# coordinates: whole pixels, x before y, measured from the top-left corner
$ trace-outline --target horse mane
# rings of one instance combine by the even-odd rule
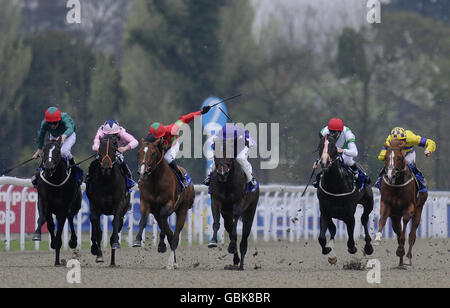
[[[405,147],[406,143],[404,140],[394,139],[390,141],[390,146],[386,144],[385,145],[386,148],[390,147],[394,147],[403,148]]]

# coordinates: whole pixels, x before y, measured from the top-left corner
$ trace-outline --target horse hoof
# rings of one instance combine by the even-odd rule
[[[381,245],[381,241],[377,240],[376,239],[373,243],[374,246],[380,246]]]
[[[237,248],[235,243],[233,244],[234,243],[230,243],[228,248],[228,252],[231,254],[235,254],[237,252]]]
[[[216,248],[218,246],[217,243],[218,242],[212,241],[208,244],[208,248]]]
[[[109,268],[110,267],[111,268],[115,268],[119,267],[115,264],[110,264]]]
[[[174,270],[175,269],[174,265],[168,264],[166,268],[168,270]]]
[[[403,250],[397,250],[396,252],[396,256],[401,257],[403,257],[405,255],[405,251]]]
[[[373,247],[371,246],[373,245],[368,244],[370,245],[366,245],[364,249],[365,254],[368,255],[372,255],[374,251]]]
[[[111,245],[111,249],[115,250],[116,249],[120,249],[121,247],[119,243],[114,243]]]
[[[328,261],[331,265],[335,265],[337,262],[337,257],[330,257],[329,256]]]
[[[322,254],[325,255],[329,254],[332,250],[332,248],[328,247],[326,247],[322,249]]]
[[[348,251],[350,254],[355,254],[357,252],[357,248],[355,247],[351,247],[353,248],[349,248]]]
[[[159,246],[158,247],[158,253],[165,253],[167,250],[167,246],[165,245],[161,245]]]
[[[133,247],[137,248],[142,247],[141,241],[135,241],[132,247]]]
[[[226,265],[224,268],[224,270],[237,270],[238,268],[238,266],[236,265]]]
[[[104,260],[102,256],[98,256],[100,257],[97,257],[95,262],[98,263],[104,263]]]
[[[32,238],[32,241],[41,241],[41,234],[39,234],[35,233]]]
[[[78,243],[77,244],[77,240],[75,240],[71,241],[73,240],[69,241],[69,246],[71,249],[75,249],[76,248]]]

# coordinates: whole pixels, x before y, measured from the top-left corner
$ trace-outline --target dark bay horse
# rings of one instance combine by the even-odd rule
[[[142,139],[142,143],[139,153],[139,166],[138,171],[140,175],[139,187],[140,193],[140,205],[141,217],[134,247],[141,247],[142,233],[147,224],[149,213],[153,214],[161,230],[158,252],[165,252],[164,236],[166,236],[171,249],[171,253],[168,262],[167,269],[173,269],[178,267],[176,259],[175,251],[178,246],[180,233],[185,223],[188,210],[192,207],[195,196],[194,187],[192,183],[180,193],[180,184],[175,173],[169,165],[164,159],[165,152],[160,147],[161,139],[150,141]],[[176,225],[175,230],[173,233],[168,223],[168,217],[176,212]],[[186,170],[179,168],[185,175]]]
[[[347,246],[349,254],[355,254],[357,250],[354,239],[355,218],[354,215],[358,204],[362,205],[364,209],[361,218],[361,222],[364,228],[365,234],[365,245],[364,250],[365,254],[370,255],[374,252],[371,243],[371,238],[369,234],[368,225],[369,216],[373,209],[374,200],[372,188],[367,186],[361,191],[358,190],[357,184],[352,173],[344,168],[342,159],[337,150],[336,144],[336,140],[333,136],[329,136],[322,137],[319,145],[320,153],[320,162],[323,172],[317,191],[320,207],[320,229],[319,242],[322,248],[322,255],[331,255],[328,259],[329,263],[334,264],[337,262],[337,258],[332,249],[334,245],[334,239],[336,232],[336,226],[332,220],[334,218],[341,220],[346,224],[348,236]],[[327,246],[325,233],[329,229],[330,235],[330,242]]]
[[[118,141],[116,136],[112,135],[105,135],[100,141],[98,156],[90,165],[89,170],[89,183],[86,192],[90,205],[90,220],[92,228],[91,243],[91,253],[97,257],[95,262],[104,262],[101,247],[102,231],[100,225],[100,215],[113,215],[114,217],[112,222],[113,230],[110,240],[111,250],[111,266],[115,267],[115,253],[116,249],[120,249],[119,234],[123,225],[124,216],[130,207],[130,196],[127,190],[125,177],[121,171],[120,164],[116,159],[116,152],[118,148]]]
[[[403,266],[403,257],[405,254],[405,240],[407,224],[412,219],[412,227],[409,236],[409,249],[407,255],[410,263],[405,265],[412,265],[412,248],[416,239],[416,232],[421,220],[421,216],[424,205],[428,197],[428,192],[423,192],[418,194],[418,190],[413,173],[407,165],[406,158],[403,150],[405,146],[405,142],[401,140],[392,140],[389,145],[385,144],[386,151],[385,162],[385,169],[386,173],[381,184],[380,218],[378,232],[375,240],[378,244],[381,240],[382,230],[388,217],[391,217],[392,227],[397,236],[398,244],[396,255],[400,258],[399,262],[399,266]],[[400,224],[403,217],[403,228]]]
[[[61,156],[61,138],[48,141],[45,145],[43,151],[42,169],[37,180],[39,218],[37,228],[33,236],[33,241],[41,241],[41,227],[46,221],[51,239],[51,247],[56,253],[55,266],[63,266],[60,262],[60,250],[62,246],[62,232],[67,218],[71,231],[71,238],[69,242],[69,247],[75,249],[77,245],[77,238],[73,221],[74,216],[77,215],[81,207],[82,195],[80,187],[76,182],[74,173],[67,163]],[[56,215],[57,225],[56,237],[54,233],[55,225],[52,214]]]
[[[229,235],[230,241],[228,248],[228,252],[234,255],[233,260],[233,266],[225,268],[232,269],[244,270],[244,260],[247,250],[248,240],[253,222],[259,198],[259,187],[251,193],[247,193],[246,186],[247,182],[246,177],[239,163],[233,158],[215,158],[216,171],[212,174],[210,183],[211,203],[211,209],[214,221],[212,242],[217,243],[217,235],[220,225],[220,215],[223,216],[225,228]],[[240,259],[237,248],[237,226],[239,219],[242,219],[243,227],[242,236],[240,244]]]

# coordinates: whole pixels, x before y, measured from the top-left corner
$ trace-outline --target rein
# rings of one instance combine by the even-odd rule
[[[101,163],[103,164],[103,162],[107,157],[110,161],[112,166],[113,162],[110,156],[109,155],[109,140],[110,142],[109,138],[107,141],[107,145],[106,154],[102,159]]]
[[[62,183],[58,184],[54,184],[47,180],[44,176],[44,172],[43,169],[40,173],[40,176],[44,182],[53,187],[60,187],[64,185],[68,180],[71,174],[71,169],[70,167],[68,171],[66,170],[67,177],[64,179]]]

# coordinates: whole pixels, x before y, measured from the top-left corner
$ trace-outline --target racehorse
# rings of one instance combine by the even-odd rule
[[[60,251],[62,244],[62,232],[67,218],[71,231],[71,238],[69,242],[69,247],[74,250],[77,245],[77,237],[74,227],[73,218],[79,211],[81,207],[82,195],[81,190],[75,179],[75,174],[61,155],[61,147],[62,143],[60,138],[53,140],[49,140],[45,145],[43,151],[42,170],[37,179],[38,202],[39,218],[37,228],[33,236],[32,241],[41,241],[41,230],[42,226],[46,221],[51,239],[51,248],[56,251],[55,266],[63,266],[60,262]],[[57,223],[57,231],[55,236],[54,231],[55,227],[55,223],[53,219],[53,213],[56,217]]]
[[[410,263],[405,265],[412,265],[412,248],[415,242],[417,229],[420,223],[423,207],[428,197],[428,192],[423,192],[418,194],[418,190],[413,173],[407,165],[406,158],[403,150],[405,146],[405,142],[401,140],[392,140],[389,145],[385,144],[386,151],[385,162],[385,167],[386,173],[381,184],[380,218],[378,232],[375,240],[378,244],[381,240],[382,230],[388,217],[391,217],[392,227],[397,236],[398,244],[396,255],[400,258],[399,262],[399,266],[403,266],[403,257],[405,254],[405,237],[407,224],[412,219],[412,227],[409,236],[409,249],[407,255]],[[401,225],[401,218],[403,218],[403,229]]]
[[[247,250],[248,241],[259,198],[259,186],[252,192],[247,193],[246,184],[246,177],[241,167],[235,158],[220,158],[214,157],[216,171],[212,174],[210,183],[211,203],[211,209],[214,221],[212,243],[217,243],[217,235],[220,225],[220,214],[223,217],[225,228],[229,235],[230,241],[228,248],[228,252],[234,255],[233,260],[233,266],[229,267],[225,267],[225,269],[233,269],[244,270],[244,260]],[[240,259],[237,249],[237,223],[241,217],[243,225],[242,237],[240,244]]]
[[[115,253],[116,249],[120,249],[119,234],[123,225],[123,220],[126,213],[131,207],[130,202],[130,196],[127,190],[125,177],[121,170],[119,163],[116,159],[116,154],[118,147],[118,141],[116,135],[105,135],[100,141],[98,156],[90,165],[89,170],[89,183],[86,192],[90,205],[90,220],[92,228],[91,242],[91,253],[96,256],[96,263],[104,262],[101,247],[102,231],[100,225],[100,215],[115,215],[112,222],[113,230],[110,240],[111,250],[111,267],[115,267]]]
[[[320,163],[323,173],[319,181],[319,186],[317,190],[317,196],[319,200],[320,208],[320,229],[319,242],[322,248],[322,254],[325,255],[331,254],[328,260],[331,265],[337,263],[337,258],[333,251],[336,226],[332,219],[336,218],[346,223],[348,236],[347,246],[349,254],[355,254],[357,250],[354,239],[355,218],[354,215],[358,204],[362,205],[364,209],[361,218],[361,222],[364,228],[365,234],[365,243],[364,251],[366,255],[370,255],[374,252],[371,243],[371,238],[369,234],[368,225],[369,216],[373,209],[374,202],[372,189],[367,185],[361,192],[359,189],[352,173],[345,168],[341,157],[338,152],[336,145],[336,139],[332,136],[328,135],[321,138],[319,146],[320,154]],[[330,235],[330,242],[326,244],[326,232],[328,228]]]
[[[166,248],[164,242],[164,237],[166,236],[171,249],[167,267],[170,270],[178,267],[176,259],[175,251],[178,246],[180,233],[185,223],[188,210],[192,207],[195,196],[194,187],[192,183],[181,192],[181,186],[174,171],[164,159],[165,152],[160,146],[161,139],[151,140],[146,140],[142,139],[142,143],[139,153],[139,165],[138,172],[140,176],[139,184],[140,196],[140,205],[141,217],[134,247],[141,247],[142,233],[147,224],[149,213],[153,214],[161,231],[158,252],[165,252]],[[168,223],[168,217],[176,212],[176,225],[175,230],[173,233]],[[187,170],[179,168],[185,175]]]

